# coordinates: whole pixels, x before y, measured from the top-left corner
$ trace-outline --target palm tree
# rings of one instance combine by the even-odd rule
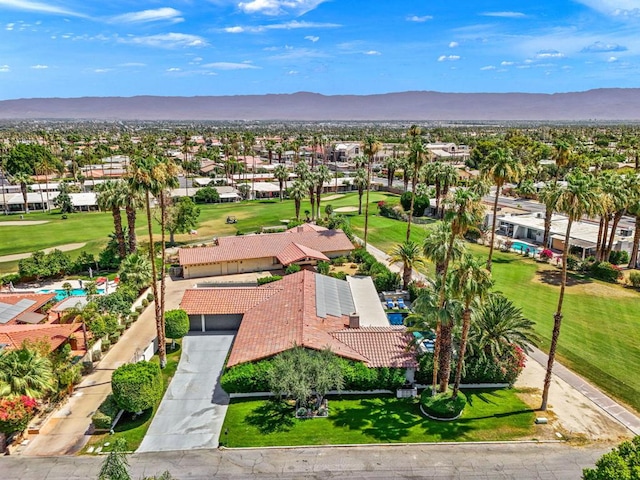
[[[162,369],[166,365],[166,348],[164,332],[164,320],[162,317],[158,293],[155,245],[153,237],[151,210],[151,194],[159,195],[163,188],[160,180],[154,174],[157,169],[159,161],[154,157],[139,157],[132,160],[130,164],[130,170],[128,178],[129,185],[131,189],[141,191],[144,195],[148,228],[149,246],[149,258],[152,270],[152,288],[155,300],[154,304],[156,327],[158,342],[158,352]]]
[[[557,309],[554,315],[554,324],[542,396],[541,410],[546,411],[553,366],[563,317],[562,310],[567,278],[567,260],[571,238],[571,229],[573,222],[578,221],[585,215],[593,215],[599,213],[600,205],[600,200],[595,187],[593,179],[590,175],[584,174],[578,170],[567,176],[568,185],[559,195],[557,207],[559,211],[567,215],[568,219],[563,250],[561,283]]]
[[[423,253],[426,258],[435,264],[435,272],[437,277],[442,276],[444,268],[444,261],[446,257],[450,238],[451,238],[451,231],[450,224],[446,222],[439,222],[436,226],[425,238],[423,242]],[[451,252],[451,261],[456,261],[462,257],[465,248],[461,238],[454,238],[453,246]]]
[[[151,284],[152,280],[152,267],[149,259],[138,253],[134,253],[127,256],[120,264],[119,273],[120,283],[131,286],[135,291],[139,291]]]
[[[363,145],[363,152],[367,158],[367,186],[366,193],[365,214],[364,237],[364,248],[366,249],[367,245],[368,229],[369,196],[370,185],[371,181],[371,171],[373,162],[375,155],[379,152],[383,145],[373,137],[375,136],[370,135],[365,138]]]
[[[630,256],[628,266],[629,269],[636,269],[638,265],[638,255],[640,248],[640,194],[634,196],[630,203],[629,208],[629,213],[635,217],[635,226],[634,237],[631,255]]]
[[[283,202],[283,187],[287,188],[286,187],[286,181],[289,177],[289,173],[285,165],[281,164],[277,164],[274,170],[274,176],[279,182],[279,193],[280,201]]]
[[[521,169],[520,163],[512,156],[511,151],[507,148],[497,148],[489,154],[485,163],[480,167],[483,174],[491,178],[496,188],[493,210],[492,224],[489,255],[486,266],[487,270],[491,271],[494,246],[497,215],[497,209],[500,191],[505,183],[511,181],[517,181],[520,175]]]
[[[385,166],[387,170],[387,187],[392,188],[395,172],[398,167],[399,163],[397,155],[397,146],[393,146],[393,152],[392,156],[385,158]]]
[[[491,277],[491,273],[485,269],[482,261],[467,254],[462,259],[453,269],[451,273],[451,288],[455,295],[459,298],[463,305],[462,320],[462,329],[452,397],[456,398],[459,390],[467,345],[469,329],[470,329],[472,312],[481,304],[488,294],[493,284]]]
[[[301,204],[302,200],[306,197],[308,189],[304,181],[298,179],[293,182],[291,187],[288,192],[288,197],[294,200],[295,214],[296,221],[300,219],[300,212]]]
[[[330,182],[332,178],[331,172],[329,171],[328,167],[324,165],[320,165],[317,169],[315,173],[316,199],[316,210],[318,218],[320,217],[321,195],[323,188],[324,184]]]
[[[0,356],[0,396],[25,395],[34,398],[41,398],[54,389],[55,385],[55,378],[50,360],[33,350],[25,348],[10,351]]]
[[[421,129],[413,124],[409,131],[409,152],[408,163],[413,167],[412,182],[412,191],[410,207],[408,218],[408,222],[406,235],[406,239],[409,240],[416,192],[416,188],[418,181],[418,175],[426,157],[427,151],[420,138]]]
[[[43,156],[40,160],[35,167],[35,172],[39,175],[45,175],[45,184],[47,195],[47,210],[50,211],[49,200],[48,186],[49,180],[49,175],[56,171],[50,157],[48,156]],[[40,188],[42,205],[44,212],[44,207],[43,190]]]
[[[557,182],[548,182],[538,193],[538,200],[545,205],[544,233],[543,240],[543,244],[546,249],[550,246],[550,232],[552,220],[552,216],[555,210],[558,199],[561,189]]]
[[[136,232],[137,210],[144,207],[144,197],[143,193],[136,189],[132,190],[128,184],[125,184],[127,192],[127,200],[125,204],[125,209],[127,221],[128,247],[128,253],[133,255],[137,250],[137,237]]]
[[[13,175],[13,181],[19,183],[23,199],[24,211],[25,214],[29,213],[28,204],[28,185],[33,184],[32,178],[30,175],[24,172],[19,172]]]
[[[506,297],[499,293],[488,295],[486,302],[474,313],[469,336],[469,347],[474,349],[474,353],[481,357],[501,357],[507,349],[515,345],[528,352],[538,340],[538,336],[534,332],[534,322],[524,317],[521,309],[517,307]]]
[[[356,172],[355,176],[353,179],[353,185],[357,188],[359,205],[358,208],[358,215],[362,215],[362,199],[364,191],[367,186],[367,173],[363,168],[359,168]]]
[[[403,272],[402,276],[403,282],[403,289],[407,289],[411,280],[413,269],[417,267],[421,267],[425,265],[425,258],[422,253],[421,248],[418,243],[411,241],[405,241],[404,243],[398,244],[389,252],[391,263],[399,262],[403,262]]]
[[[110,210],[113,218],[115,236],[118,246],[119,258],[124,259],[126,255],[126,245],[122,223],[121,208],[125,206],[128,200],[127,194],[128,190],[123,188],[124,184],[118,181],[113,181],[109,180],[96,186],[97,198],[97,203],[100,209],[106,211]]]

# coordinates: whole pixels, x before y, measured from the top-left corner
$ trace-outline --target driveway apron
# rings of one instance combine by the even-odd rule
[[[218,446],[220,432],[229,402],[229,397],[222,389],[219,383],[225,360],[234,338],[234,332],[210,332],[206,334],[191,333],[183,339],[182,346],[183,350],[177,371],[170,384],[138,452],[150,452],[214,448]]]

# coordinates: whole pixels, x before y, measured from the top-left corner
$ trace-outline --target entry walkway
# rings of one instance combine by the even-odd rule
[[[183,338],[181,359],[178,368],[144,439],[137,452],[152,452],[214,448],[218,446],[220,432],[226,413],[230,398],[222,389],[219,382],[225,360],[234,338],[234,332],[209,332],[205,334],[193,333]]]

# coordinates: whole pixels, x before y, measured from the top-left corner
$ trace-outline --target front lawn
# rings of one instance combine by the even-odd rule
[[[125,412],[114,429],[114,435],[108,433],[93,435],[87,446],[83,449],[83,453],[87,453],[87,449],[90,447],[96,448],[102,446],[102,451],[106,452],[110,451],[116,440],[120,438],[124,438],[126,442],[126,451],[135,451],[141,443],[162,400],[162,396],[160,401],[151,409],[136,417],[132,414]],[[167,344],[167,366],[162,370],[163,384],[163,397],[169,384],[177,369],[181,353],[181,340],[176,340],[176,350],[170,351],[170,343]],[[159,363],[159,359],[156,354],[151,360],[151,362]],[[104,447],[105,442],[110,444]]]
[[[518,397],[517,390],[467,391],[468,404],[461,419],[451,422],[438,422],[427,419],[420,412],[418,399],[397,399],[392,396],[348,396],[329,398],[329,418],[295,419],[293,407],[280,402],[275,404],[272,400],[233,399],[229,406],[223,427],[220,444],[229,447],[244,447],[389,443],[408,443],[450,441],[492,441],[536,438],[535,413]]]

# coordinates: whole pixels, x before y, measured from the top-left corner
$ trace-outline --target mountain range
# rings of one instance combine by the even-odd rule
[[[413,120],[458,121],[640,121],[640,88],[608,88],[576,92],[550,94],[530,93],[446,93],[430,91],[415,91],[368,95],[326,95],[304,92],[288,94],[183,97],[177,96],[91,97],[69,98],[37,98],[0,101],[0,120],[48,119],[141,120],[231,120],[376,121]]]

